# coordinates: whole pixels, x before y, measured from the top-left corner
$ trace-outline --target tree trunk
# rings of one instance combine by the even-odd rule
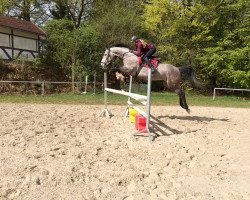
[[[28,21],[30,21],[30,13],[31,1],[29,0],[24,0],[22,10],[22,19]]]

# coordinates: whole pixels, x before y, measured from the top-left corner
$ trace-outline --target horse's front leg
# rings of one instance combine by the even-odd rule
[[[116,79],[122,81],[120,82],[125,82],[125,76],[122,74],[118,72],[116,72]]]
[[[116,73],[116,77],[117,81],[120,81],[120,89],[124,91],[125,91],[126,85],[126,78],[128,78],[121,73],[117,72]]]

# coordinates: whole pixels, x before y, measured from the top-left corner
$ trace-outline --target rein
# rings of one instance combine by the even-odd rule
[[[128,52],[126,52],[122,54],[122,58],[124,58],[124,55],[130,52],[129,50]]]
[[[128,51],[122,54],[123,55],[118,55],[114,53],[113,52],[114,55],[123,59],[125,55],[126,54],[130,52]]]
[[[112,49],[108,48],[108,51],[106,59],[104,62],[100,62],[103,63],[105,66],[109,64],[108,63],[109,61],[110,63],[109,58],[111,58],[110,52],[111,54],[111,50]],[[130,51],[128,51],[124,53],[120,55],[119,55],[113,52],[112,52],[115,56],[120,58],[123,59],[124,59],[124,56],[128,53],[130,53]],[[144,65],[139,65],[139,67],[138,67],[134,76],[136,78],[140,72],[143,66]],[[128,57],[134,56],[132,55]]]

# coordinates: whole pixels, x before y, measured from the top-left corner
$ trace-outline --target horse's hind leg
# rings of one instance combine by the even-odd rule
[[[189,114],[190,112],[190,110],[187,104],[185,94],[183,90],[179,88],[174,91],[179,95],[180,106],[185,109]]]

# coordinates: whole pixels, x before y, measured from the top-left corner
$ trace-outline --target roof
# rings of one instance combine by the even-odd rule
[[[34,33],[45,36],[47,34],[44,31],[34,24],[32,22],[23,20],[17,19],[13,17],[5,16],[0,15],[0,26],[9,27],[14,29],[18,29],[20,30],[29,32]]]

